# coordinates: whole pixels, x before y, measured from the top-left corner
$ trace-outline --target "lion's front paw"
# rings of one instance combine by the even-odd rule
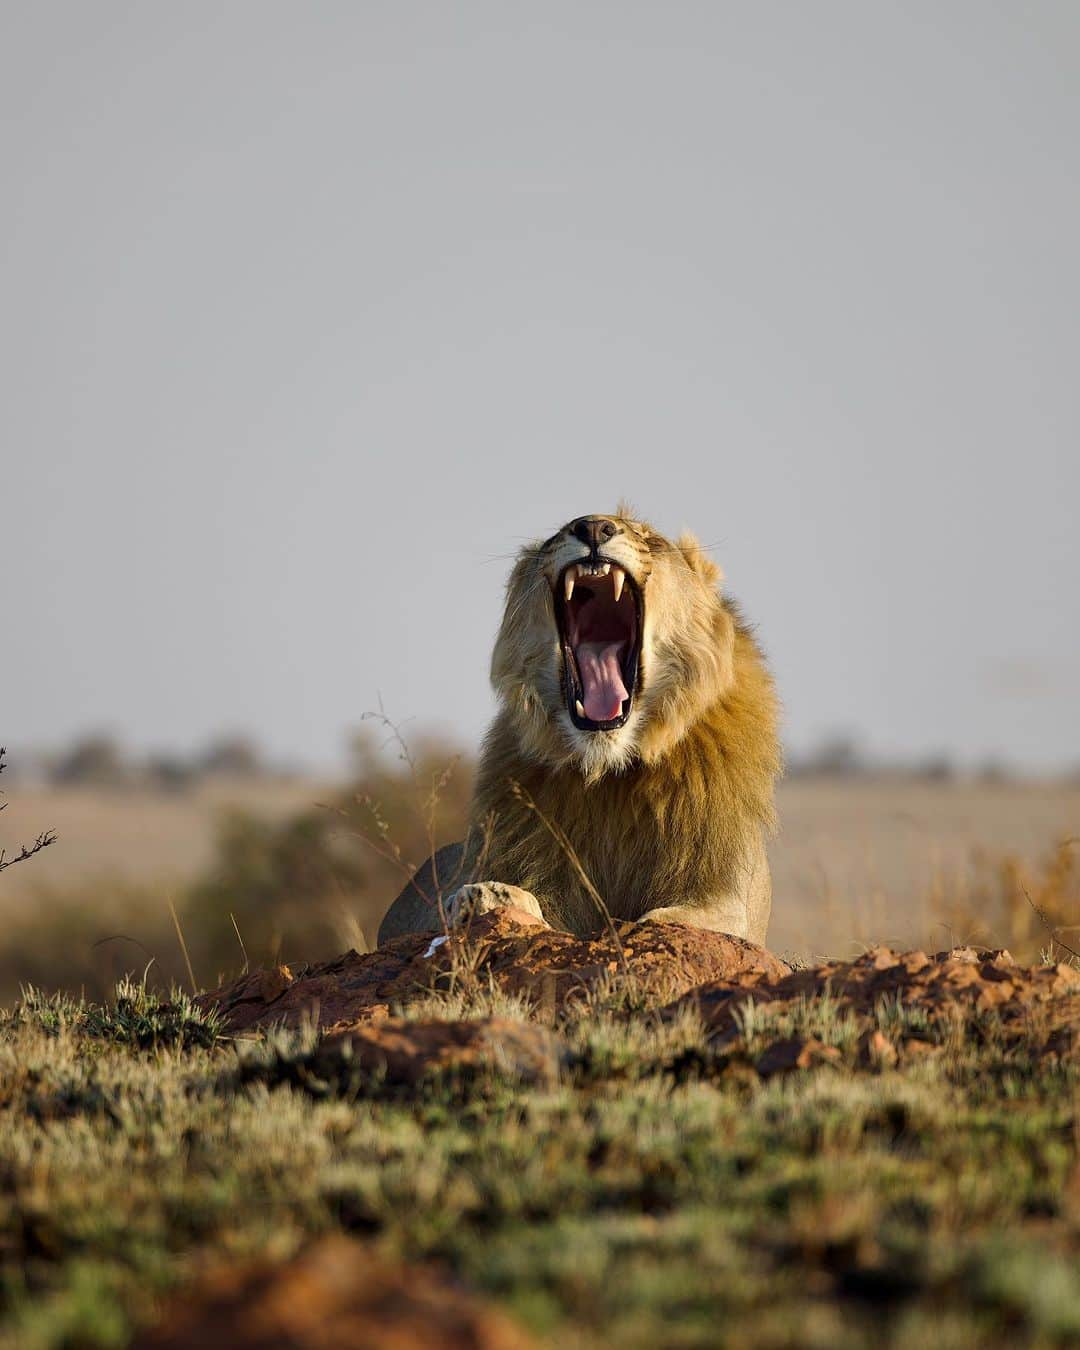
[[[448,923],[452,928],[475,916],[501,908],[515,908],[545,923],[539,903],[533,894],[517,886],[495,882],[481,882],[464,885],[452,893],[446,903],[446,915]]]

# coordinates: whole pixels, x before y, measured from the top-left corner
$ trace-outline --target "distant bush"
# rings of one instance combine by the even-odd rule
[[[864,772],[867,767],[863,753],[856,739],[845,734],[836,734],[823,741],[817,748],[803,755],[789,755],[787,759],[786,772],[789,777],[809,776],[852,777]]]
[[[370,939],[382,912],[433,848],[464,837],[473,775],[472,765],[444,740],[419,739],[408,760],[381,747],[370,727],[354,743],[349,785],[326,801],[276,824],[245,811],[231,810],[220,821],[215,861],[205,876],[191,889],[183,908],[186,935],[201,979],[214,979],[219,971],[233,969],[241,955],[237,932],[252,963],[283,959],[292,962],[322,958]]]
[[[256,744],[245,736],[232,734],[215,738],[204,748],[188,754],[166,751],[142,755],[132,754],[108,734],[96,733],[78,738],[68,749],[39,757],[47,779],[58,786],[103,789],[129,788],[180,791],[194,786],[206,778],[253,779],[273,773]]]
[[[236,777],[256,777],[266,771],[261,753],[253,741],[243,736],[226,736],[215,740],[194,760],[193,767],[195,771],[206,775]]]
[[[873,777],[939,783],[952,782],[959,777],[957,766],[945,752],[936,752],[914,759],[887,758],[870,754],[853,736],[839,732],[826,738],[816,747],[805,753],[792,752],[787,755],[785,773],[788,778],[822,778],[844,780]],[[1006,781],[1009,775],[1006,765],[994,765],[997,781]]]

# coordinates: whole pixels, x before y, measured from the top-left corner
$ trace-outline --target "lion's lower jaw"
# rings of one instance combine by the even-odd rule
[[[571,748],[569,759],[573,766],[587,782],[593,782],[607,774],[624,770],[637,759],[637,715],[633,711],[624,726],[611,731],[585,732],[575,728],[568,714],[562,714]]]
[[[503,745],[512,745],[525,760],[554,769],[573,770],[587,782],[594,782],[606,775],[627,769],[639,758],[638,743],[643,721],[640,711],[634,708],[624,725],[611,731],[586,732],[576,728],[566,708],[560,708],[553,719],[543,712],[538,702],[504,699],[502,711],[488,739],[505,739]]]

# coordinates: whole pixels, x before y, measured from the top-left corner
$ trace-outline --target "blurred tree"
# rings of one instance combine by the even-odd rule
[[[106,735],[96,734],[81,739],[69,750],[58,757],[53,764],[51,776],[54,782],[64,785],[118,786],[131,780],[131,771],[114,739]]]
[[[164,791],[181,792],[191,787],[197,776],[197,771],[190,762],[177,756],[166,753],[160,753],[149,756],[144,767],[144,773],[151,786]]]
[[[196,767],[200,772],[211,775],[234,777],[253,777],[265,772],[261,755],[251,739],[241,735],[230,735],[213,740],[198,758]]]
[[[802,775],[811,776],[848,777],[861,773],[866,767],[864,757],[857,741],[854,737],[845,733],[836,733],[823,741],[819,746],[804,757],[790,757],[786,771],[791,778]]]

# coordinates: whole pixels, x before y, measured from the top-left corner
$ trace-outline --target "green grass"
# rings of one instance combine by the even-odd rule
[[[119,1346],[209,1260],[265,1255],[285,1259],[311,1236],[343,1229],[390,1256],[438,1265],[560,1347],[853,1346],[1065,1345],[1080,1342],[1080,1069],[1002,1037],[986,1014],[934,1030],[897,1006],[881,1005],[875,1019],[884,1032],[937,1040],[940,1050],[899,1071],[860,1066],[857,1031],[826,998],[776,1017],[763,1007],[744,1016],[740,1039],[709,1047],[697,1016],[624,1015],[615,996],[580,1011],[561,1029],[570,1050],[558,1085],[527,1090],[502,1079],[428,1083],[410,1095],[358,1074],[304,1079],[314,1034],[277,1032],[256,1043],[234,1043],[178,994],[163,1004],[128,981],[105,1009],[34,994],[0,1020],[0,1332],[9,1347]],[[750,1066],[773,1037],[811,1034],[839,1051],[837,1063],[761,1083]],[[450,998],[450,1012],[481,1015],[483,1000]],[[526,1017],[526,1009],[502,999],[499,1014]]]

